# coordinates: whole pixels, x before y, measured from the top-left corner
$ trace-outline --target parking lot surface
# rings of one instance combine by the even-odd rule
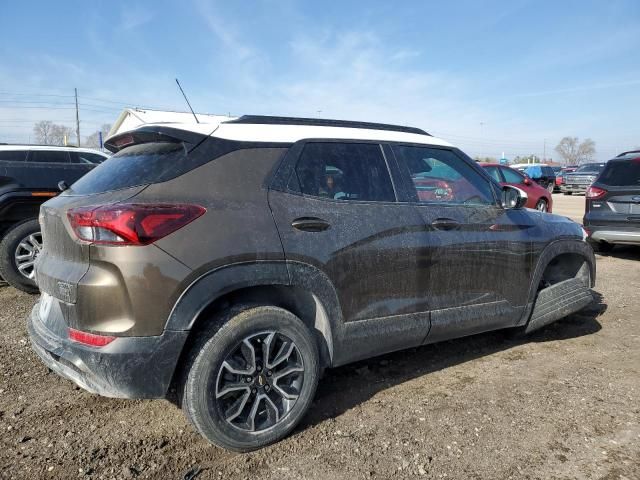
[[[179,409],[166,401],[127,401],[103,398],[88,394],[44,368],[30,348],[24,320],[37,298],[0,285],[0,478],[172,478],[179,479],[258,478],[298,479],[422,478],[633,479],[640,477],[640,248],[624,247],[606,256],[598,256],[597,301],[586,309],[521,340],[508,339],[504,332],[495,332],[396,353],[328,371],[321,382],[310,414],[287,440],[250,454],[233,454],[210,446],[190,427]],[[555,195],[554,212],[580,220],[585,197]]]

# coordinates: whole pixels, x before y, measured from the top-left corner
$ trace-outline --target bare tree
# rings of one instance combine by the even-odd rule
[[[85,138],[84,146],[92,148],[100,148],[99,134],[101,131],[104,140],[111,128],[111,124],[103,124],[100,130],[93,133]]]
[[[48,145],[65,145],[65,137],[67,144],[72,134],[72,129],[66,126],[52,123],[51,121],[40,121],[34,125],[34,134],[36,143]]]
[[[51,144],[56,145],[63,145],[68,144],[72,134],[72,128],[62,125],[58,125],[54,124],[52,129],[52,133],[51,138],[52,136]]]
[[[50,144],[52,133],[52,127],[55,125],[50,121],[40,121],[34,125],[33,131],[34,133],[36,143],[44,144],[46,145]]]
[[[555,148],[555,149],[564,161],[566,163],[576,165],[591,160],[595,154],[596,150],[594,141],[588,138],[581,142],[577,137],[564,137]]]

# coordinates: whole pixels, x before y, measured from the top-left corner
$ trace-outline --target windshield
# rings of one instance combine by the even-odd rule
[[[575,173],[599,173],[604,168],[604,164],[587,164],[581,166],[575,170]]]

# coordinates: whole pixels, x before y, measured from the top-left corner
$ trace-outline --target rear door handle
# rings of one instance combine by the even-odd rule
[[[437,230],[441,230],[445,231],[458,229],[461,225],[455,220],[447,218],[439,218],[434,220],[431,224],[432,227]]]
[[[301,217],[292,221],[291,226],[298,230],[310,232],[318,232],[326,230],[330,227],[330,224],[326,221],[320,218],[314,217]]]

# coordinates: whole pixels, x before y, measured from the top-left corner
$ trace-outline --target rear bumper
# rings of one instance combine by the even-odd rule
[[[86,346],[70,341],[67,336],[67,328],[62,319],[57,301],[51,299],[47,308],[41,308],[42,300],[34,306],[28,321],[28,330],[33,349],[47,366],[58,374],[74,382],[82,388],[90,392],[109,397],[128,398],[162,398],[166,396],[181,352],[188,334],[186,331],[165,331],[162,335],[145,337],[119,337],[107,346],[99,348]]]
[[[614,244],[623,244],[640,245],[640,230],[632,231],[610,230],[605,229],[599,230],[591,231],[590,240],[599,242],[602,241]]]

